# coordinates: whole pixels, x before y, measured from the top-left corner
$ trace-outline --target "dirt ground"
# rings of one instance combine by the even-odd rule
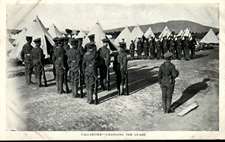
[[[70,94],[57,95],[56,88],[52,72],[48,69],[46,73],[48,80],[49,87],[38,88],[34,85],[26,86],[24,75],[10,76],[7,81],[8,96],[8,114],[13,114],[8,116],[9,124],[9,129],[40,131],[44,130],[63,131],[174,131],[180,130],[187,131],[214,131],[219,129],[219,80],[219,72],[218,49],[199,51],[195,59],[189,61],[177,60],[172,61],[176,66],[180,73],[177,79],[173,96],[173,102],[177,101],[183,104],[177,108],[175,113],[164,114],[161,105],[161,90],[157,80],[158,67],[163,63],[163,60],[137,60],[129,61],[129,96],[118,96],[115,87],[115,77],[112,73],[112,83],[111,81],[112,91],[99,92],[100,104],[96,105],[91,105],[86,103],[86,98],[72,98]],[[200,106],[183,117],[181,117],[176,114],[193,102],[197,102]],[[211,79],[207,84],[202,82],[203,79]]]

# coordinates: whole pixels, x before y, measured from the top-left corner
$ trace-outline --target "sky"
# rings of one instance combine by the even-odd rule
[[[8,4],[6,9],[7,17],[7,28],[22,28],[28,26],[30,22],[34,19],[37,14],[47,28],[54,23],[60,30],[64,30],[65,28],[85,30],[89,30],[97,21],[102,25],[103,29],[110,29],[120,27],[135,25],[150,24],[160,22],[165,22],[171,20],[188,20],[202,24],[208,26],[219,27],[219,5],[213,3],[207,4],[158,4],[154,3],[148,4],[138,3],[130,4],[122,3],[102,4],[88,3],[90,4],[78,3],[52,3],[46,4],[40,3],[20,4]]]

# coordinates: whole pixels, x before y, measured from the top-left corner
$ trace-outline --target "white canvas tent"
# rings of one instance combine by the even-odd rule
[[[114,41],[115,44],[118,45],[120,44],[118,43],[122,41],[122,40],[123,38],[128,46],[131,42],[131,33],[129,29],[127,28],[129,27],[125,27]]]
[[[200,43],[204,43],[208,44],[213,43],[218,44],[219,42],[218,38],[217,37],[211,28],[205,36],[204,36],[200,42]]]
[[[155,37],[155,36],[150,26],[147,31],[145,33],[145,35],[144,33],[145,38]]]
[[[191,34],[189,27],[188,29],[187,27],[184,31],[184,32],[183,36],[190,37],[188,38],[192,37]]]
[[[13,58],[21,60],[21,58],[20,54],[24,44],[26,43],[26,36],[31,36],[34,38],[32,39],[41,38],[41,47],[45,56],[45,58],[48,58],[49,56],[47,52],[47,45],[50,44],[52,46],[54,46],[54,42],[51,36],[44,26],[40,19],[36,16],[35,20],[32,21],[29,27],[23,29],[22,31],[18,36],[16,40],[16,44],[15,48],[11,53],[10,58]],[[34,45],[34,43],[31,44]]]
[[[144,34],[140,27],[138,26],[136,26],[131,33],[131,40],[137,41],[137,38],[142,37]]]
[[[20,54],[22,50],[24,44],[26,43],[26,38],[25,40],[27,30],[25,27],[18,35],[14,43],[15,45],[15,46],[11,52],[10,51],[9,58],[12,59],[17,59],[21,60],[21,58]]]
[[[58,37],[62,37],[65,35],[61,32],[60,31],[53,23],[49,29],[49,31],[48,31],[53,38]]]
[[[95,43],[97,47],[97,49],[98,49],[103,46],[103,44],[102,39],[107,37],[106,36],[106,35],[103,31],[103,29],[101,25],[99,25],[101,24],[97,22],[91,29],[86,37],[84,38],[83,43],[82,45],[85,46],[89,41],[88,35],[89,37],[89,35],[93,35],[94,33],[95,39]],[[117,50],[117,46],[113,43],[111,39],[110,40],[109,38],[110,42],[109,46],[112,47],[113,45],[115,51],[116,48]]]
[[[7,41],[6,44],[7,49],[6,47],[7,51],[7,54],[11,52],[14,48],[13,45],[8,41],[10,40],[5,40]]]
[[[183,37],[184,31],[183,30],[179,30],[181,31],[176,35],[179,36]]]
[[[171,34],[171,32],[167,26],[165,26],[165,27],[159,36],[160,39],[164,37],[169,37]]]
[[[77,36],[74,37],[77,38],[84,38],[88,35],[84,32],[82,31],[80,31]]]

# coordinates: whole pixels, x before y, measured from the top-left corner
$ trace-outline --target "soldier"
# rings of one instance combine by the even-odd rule
[[[167,44],[168,46],[168,41],[166,37],[163,37],[162,44],[162,55],[164,55],[168,50]]]
[[[155,47],[157,51],[157,59],[161,59],[162,55],[162,50],[159,39],[156,38],[155,41]]]
[[[102,39],[103,45],[98,51],[98,59],[100,74],[100,83],[103,90],[105,90],[106,89],[105,86],[107,86],[107,91],[108,90],[110,89],[110,84],[109,73],[110,57],[110,51],[107,47],[108,40],[106,39]]]
[[[68,43],[69,39],[68,37],[63,37],[65,38],[62,38],[63,43],[63,47],[65,51],[64,62],[65,67],[64,76],[63,84],[65,85],[66,89],[66,93],[69,93],[68,80],[67,75],[68,77],[68,73],[69,67],[67,63],[68,58],[67,54],[68,56],[68,52],[70,48],[70,47]]]
[[[143,45],[144,51],[144,55],[146,59],[149,57],[149,44],[148,39],[144,39]]]
[[[53,40],[55,44],[52,49],[51,53],[50,54],[51,56],[50,57],[52,61],[53,66],[53,70],[51,71],[53,71],[54,81],[56,78],[56,72],[55,65],[53,60],[54,52],[55,49],[58,45],[59,38],[57,37],[56,36]]]
[[[78,90],[80,69],[80,59],[81,57],[80,52],[78,48],[78,40],[76,39],[71,39],[70,43],[72,47],[72,48],[69,49],[68,54],[68,58],[67,62],[69,67],[69,74],[72,84],[71,86],[72,90],[73,97],[78,97]],[[83,97],[82,95],[84,94],[81,94],[81,97]]]
[[[120,75],[116,77],[118,77],[117,81],[118,79],[118,84],[120,84],[119,91],[119,95],[129,95],[128,88],[128,78],[127,63],[128,62],[127,59],[127,55],[125,49],[125,45],[122,43],[120,43],[119,53],[118,54],[117,58],[119,70]],[[125,92],[126,89],[126,94]]]
[[[194,37],[190,37],[189,48],[190,46],[191,55],[191,59],[193,59],[195,55],[195,49],[196,41]]]
[[[23,46],[21,53],[21,56],[22,60],[25,64],[25,77],[27,85],[30,85],[31,81],[32,69],[32,61],[31,52],[33,48],[32,44],[31,46],[32,38],[33,37],[27,36],[26,39],[27,43]]]
[[[135,48],[135,44],[133,40],[131,40],[130,49],[131,58],[133,59],[134,58]]]
[[[63,86],[64,77],[65,67],[65,51],[63,47],[63,39],[61,38],[58,39],[58,44],[55,49],[54,51],[53,60],[55,65],[56,73],[56,80],[57,92],[60,94],[64,93]]]
[[[80,66],[79,64],[80,70],[79,85],[80,89],[81,93],[80,91],[81,95],[81,99],[83,96],[83,92],[84,78],[84,71],[82,69],[82,65],[83,57],[85,52],[83,46],[82,47],[83,38],[81,37],[77,37],[78,43],[78,48],[80,55]]]
[[[84,54],[83,61],[82,65],[85,77],[85,81],[87,92],[87,102],[90,104],[94,103],[93,102],[93,94],[95,94],[95,104],[98,104],[97,88],[98,84],[97,75],[97,63],[96,65],[97,51],[96,53],[97,48],[94,42],[94,35],[90,35],[89,38],[90,42],[85,45],[87,52]]]
[[[124,44],[126,50],[127,48],[127,47],[124,37],[122,40],[123,45]]]
[[[175,79],[179,74],[178,70],[176,70],[175,65],[171,63],[171,61],[172,53],[168,52],[164,54],[166,61],[160,66],[158,76],[159,83],[162,91],[162,104],[164,112],[164,113],[168,113],[171,112],[170,108],[171,104],[173,91],[174,91]]]
[[[34,40],[35,45],[31,52],[32,59],[33,63],[32,62],[35,72],[35,76],[37,83],[39,87],[42,87],[41,81],[42,71],[43,71],[42,68],[43,67],[42,63],[44,55],[43,56],[43,51],[40,47],[41,43],[41,39],[39,38],[38,38]]]
[[[139,36],[137,43],[137,52],[138,58],[141,58],[143,47],[142,48],[143,45],[140,37]]]
[[[182,55],[182,45],[181,36],[178,36],[177,39],[176,43],[176,47],[177,59],[180,60]]]
[[[153,59],[155,58],[155,50],[154,39],[152,36],[149,40],[150,56],[150,58]]]
[[[173,54],[172,58],[175,59],[176,56],[175,45],[174,37],[172,36],[170,36],[169,45],[169,51]]]
[[[184,56],[185,60],[190,60],[190,56],[189,43],[188,37],[185,37],[184,42]]]

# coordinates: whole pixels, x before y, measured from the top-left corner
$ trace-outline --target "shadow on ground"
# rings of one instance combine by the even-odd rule
[[[188,87],[182,92],[182,96],[171,105],[171,109],[175,110],[177,108],[183,104],[196,95],[196,94],[202,90],[205,90],[208,86],[207,82],[211,79],[206,78],[204,79],[203,80],[203,81],[193,84]]]

